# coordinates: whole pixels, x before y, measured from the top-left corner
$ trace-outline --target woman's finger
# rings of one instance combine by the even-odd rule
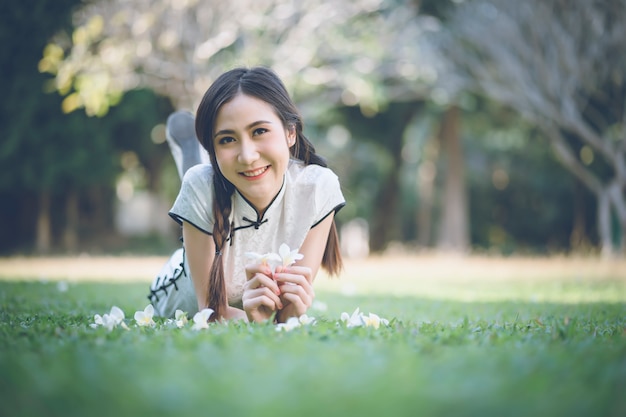
[[[260,286],[257,288],[244,288],[244,292],[242,296],[242,301],[244,304],[248,303],[255,308],[261,305],[266,306],[274,310],[283,308],[283,304],[278,294],[276,293],[278,290],[275,291],[265,286]],[[253,280],[249,281],[253,283]]]
[[[271,276],[272,272],[271,268],[267,265],[259,264],[253,264],[249,265],[246,265],[245,269],[246,273],[246,277],[248,281],[249,280],[253,278],[256,274],[262,274],[267,276]]]
[[[265,307],[273,311],[277,310],[282,308],[282,302],[275,295],[271,293],[261,293],[254,296],[250,296],[245,299],[242,299],[243,308],[245,311],[258,309],[262,307]]]
[[[297,317],[298,317],[307,312],[310,306],[310,302],[308,305],[300,296],[292,293],[286,293],[281,296],[287,302],[291,304],[292,312]]]
[[[311,283],[305,276],[297,274],[287,273],[280,273],[274,275],[274,279],[279,283],[279,289],[282,291],[283,288],[287,288],[289,285],[301,287],[309,296],[314,297],[314,292],[313,287]]]
[[[259,288],[264,287],[271,289],[274,293],[279,294],[280,292],[277,284],[275,280],[266,275],[259,273],[257,273],[250,279],[244,284],[244,291],[247,289],[255,289]]]
[[[277,309],[276,303],[271,299],[271,295],[266,294],[254,297],[250,297],[243,300],[243,308],[250,322],[261,322],[271,318],[274,313]]]
[[[290,284],[280,285],[281,297],[288,301],[296,303],[300,307],[304,307],[308,309],[312,304],[314,297],[314,293],[311,288],[309,291],[299,285]]]
[[[298,275],[304,277],[311,285],[313,281],[312,272],[311,268],[303,266],[299,266],[293,265],[294,266],[282,267],[278,267],[274,275],[285,273],[294,275]]]

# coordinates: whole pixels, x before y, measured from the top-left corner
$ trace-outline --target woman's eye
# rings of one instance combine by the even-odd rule
[[[230,143],[234,141],[234,138],[230,137],[222,137],[218,140],[218,144],[224,145],[225,144]]]
[[[253,131],[253,136],[257,136],[262,134],[268,131],[266,128],[258,128]]]

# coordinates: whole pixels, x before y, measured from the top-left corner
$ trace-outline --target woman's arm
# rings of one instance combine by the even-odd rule
[[[315,296],[312,284],[321,264],[334,216],[330,215],[309,231],[299,251],[304,257],[293,266],[280,268],[275,272],[274,277],[279,284],[281,294],[280,298],[283,300],[284,308],[278,312],[277,318],[280,323],[294,316],[298,317],[306,312],[311,306]]]
[[[209,275],[214,258],[215,250],[215,245],[212,236],[206,234],[187,222],[183,222],[183,240],[185,248],[185,252],[190,270],[190,274],[192,279],[196,295],[199,311],[207,307],[207,301],[209,281]],[[241,310],[229,306],[226,311],[224,319],[246,319],[246,314]]]

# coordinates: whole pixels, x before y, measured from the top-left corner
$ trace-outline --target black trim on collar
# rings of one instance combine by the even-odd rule
[[[263,220],[263,216],[260,216],[258,211],[254,205],[236,188],[235,187],[235,191],[239,194],[246,204],[247,204],[253,209],[257,216],[257,222],[259,222]],[[266,208],[264,213],[266,213],[276,200],[283,190],[285,186],[286,178],[286,174],[284,174],[283,177],[283,181],[281,187],[274,197],[272,199]]]

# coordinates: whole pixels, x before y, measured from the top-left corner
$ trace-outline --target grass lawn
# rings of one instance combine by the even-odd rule
[[[168,327],[159,319],[156,328],[136,327],[132,315],[145,307],[148,282],[164,260],[159,258],[0,259],[0,416],[328,416],[626,416],[626,262],[560,258],[542,259],[450,258],[426,256],[418,257],[374,258],[349,262],[344,275],[336,281],[320,276],[316,285],[317,297],[327,308],[310,310],[318,323],[279,333],[273,325],[212,324],[208,330]],[[357,309],[389,319],[389,326],[348,328],[340,321],[340,314]],[[90,328],[94,314],[107,314],[114,304],[125,312],[128,329]]]

